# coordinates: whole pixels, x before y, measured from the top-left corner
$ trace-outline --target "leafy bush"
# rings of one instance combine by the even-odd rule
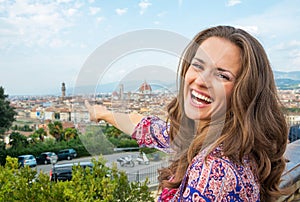
[[[60,150],[68,148],[73,148],[77,151],[78,157],[88,156],[93,155],[101,155],[110,154],[114,152],[114,147],[124,148],[131,147],[138,147],[136,140],[133,140],[130,136],[119,131],[119,130],[112,126],[101,127],[97,126],[87,126],[85,134],[77,134],[75,138],[71,138],[66,141],[57,141],[54,139],[50,139],[48,138],[43,141],[36,141],[32,143],[28,143],[24,136],[19,134],[18,132],[12,133],[12,137],[14,137],[13,146],[2,153],[0,149],[0,156],[3,155],[3,156],[8,155],[12,157],[16,157],[20,155],[27,154],[31,154],[37,157],[40,153],[49,151],[57,153]],[[2,166],[5,162],[5,157],[2,160]]]
[[[109,140],[113,145],[120,148],[133,147],[138,147],[138,145],[136,141],[136,140],[131,139],[127,138],[117,139],[119,138],[110,137]]]
[[[142,147],[140,149],[141,152],[147,153],[145,154],[149,154],[153,153],[158,152],[158,150],[154,148]]]
[[[99,133],[91,133],[93,134],[86,133],[88,134],[81,135],[76,139],[72,139],[68,141],[63,141],[57,142],[53,139],[48,139],[43,142],[39,142],[35,144],[29,144],[26,148],[24,147],[12,148],[6,149],[6,154],[12,157],[16,157],[20,155],[27,154],[31,154],[37,157],[41,152],[51,151],[56,153],[60,150],[68,148],[73,148],[77,151],[78,157],[89,156],[91,155],[109,154],[113,153],[113,146],[102,134],[103,138]]]
[[[94,165],[92,171],[88,168],[84,171],[82,167],[78,166],[73,166],[73,176],[71,181],[65,181],[53,182],[49,180],[49,176],[43,173],[37,174],[37,171],[26,166],[23,168],[18,169],[17,159],[8,156],[6,165],[0,167],[0,201],[50,201],[54,202],[59,201],[101,201],[110,202],[121,201],[123,202],[154,201],[150,191],[148,190],[147,181],[141,183],[135,182],[131,183],[129,182],[125,173],[117,170],[115,165],[111,168],[105,166],[105,161],[102,157],[96,162],[94,158],[92,161]]]
[[[82,143],[88,152],[93,155],[108,154],[114,153],[113,152],[114,145],[106,138],[106,137],[103,132],[103,128],[102,130],[101,127],[97,126],[88,126],[85,133],[79,136],[80,139]]]

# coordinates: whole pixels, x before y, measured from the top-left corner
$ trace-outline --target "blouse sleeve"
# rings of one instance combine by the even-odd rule
[[[136,126],[132,135],[132,138],[136,140],[140,147],[144,147],[155,148],[162,151],[167,153],[171,153],[173,149],[170,149],[168,131],[167,131],[169,127],[166,122],[155,116],[147,116],[142,119]]]

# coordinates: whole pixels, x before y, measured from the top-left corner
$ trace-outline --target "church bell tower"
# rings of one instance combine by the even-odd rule
[[[65,94],[66,90],[66,87],[64,81],[62,84],[61,90],[62,92],[61,99],[64,100],[66,93]]]

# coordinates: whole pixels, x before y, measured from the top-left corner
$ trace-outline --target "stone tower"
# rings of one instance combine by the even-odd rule
[[[119,96],[120,100],[123,100],[124,98],[124,86],[125,85],[121,84],[119,86]]]
[[[61,99],[64,100],[66,93],[65,95],[66,89],[65,84],[63,81],[61,89],[62,93]]]

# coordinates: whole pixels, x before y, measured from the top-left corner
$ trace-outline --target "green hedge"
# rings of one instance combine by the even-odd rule
[[[68,148],[74,148],[77,152],[79,157],[80,156],[90,156],[90,155],[81,142],[80,139],[73,139],[67,142],[68,141],[54,142],[56,141],[51,139],[44,142],[40,142],[35,144],[31,144],[27,147],[15,148],[10,148],[6,150],[7,155],[8,155],[12,157],[16,157],[20,155],[27,154],[31,154],[37,157],[40,153],[49,151],[57,153],[60,150]]]
[[[119,138],[110,137],[109,140],[115,147],[123,148],[130,147],[138,147],[138,145],[136,141],[137,140],[127,138],[117,139]]]
[[[68,148],[72,148],[76,150],[79,158],[80,157],[95,155],[99,155],[112,154],[114,146],[106,138],[101,131],[99,127],[97,128],[90,129],[84,134],[79,135],[79,138],[68,140],[70,141],[60,141],[58,142],[53,139],[47,139],[43,142],[38,142],[33,144],[29,144],[29,146],[25,147],[12,148],[6,149],[6,154],[12,157],[16,157],[20,155],[27,154],[31,154],[37,157],[40,153],[49,151],[57,153],[60,150]]]
[[[37,202],[49,201],[53,202],[60,201],[90,201],[117,202],[115,201],[130,202],[137,202],[142,201],[146,202],[154,200],[147,186],[147,181],[140,183],[136,182],[132,183],[128,181],[127,176],[124,172],[118,171],[115,165],[111,168],[105,166],[105,161],[102,157],[97,161],[93,160],[94,165],[91,173],[88,169],[84,171],[80,166],[73,166],[73,177],[71,181],[60,182],[51,182],[48,175],[41,173],[37,174],[37,171],[26,166],[23,168],[18,169],[17,159],[8,156],[6,166],[0,166],[0,201],[10,202],[11,201],[39,201]]]

